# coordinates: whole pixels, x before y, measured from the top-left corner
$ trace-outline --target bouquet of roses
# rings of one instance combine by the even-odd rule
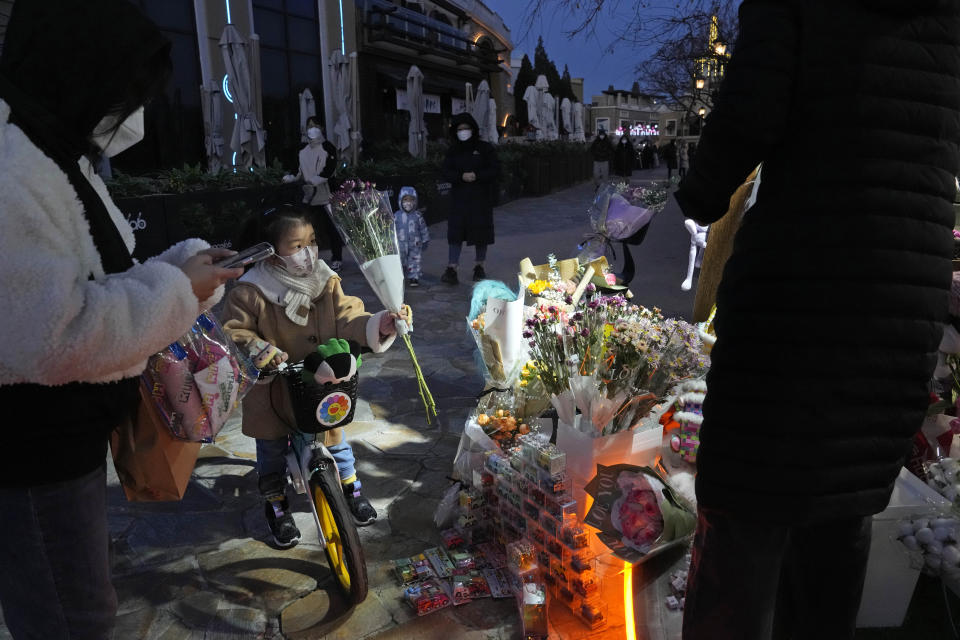
[[[590,262],[603,256],[612,241],[621,241],[626,240],[635,234],[650,222],[655,215],[664,209],[668,201],[669,189],[667,183],[652,183],[646,186],[638,186],[623,182],[606,184],[600,187],[589,210],[592,233],[587,235],[579,247],[581,252],[579,258],[582,263]]]
[[[393,212],[386,197],[375,188],[376,184],[355,180],[346,180],[332,197],[331,207],[333,220],[345,242],[350,248],[361,270],[377,297],[387,310],[398,314],[403,307],[404,283],[404,271],[400,259]],[[410,329],[406,322],[397,319],[397,331],[403,340],[412,359],[421,397],[426,408],[429,425],[431,415],[436,416],[436,406],[419,365],[409,337]]]

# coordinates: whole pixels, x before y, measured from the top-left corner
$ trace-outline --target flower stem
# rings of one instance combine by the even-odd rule
[[[431,425],[431,414],[436,418],[437,412],[436,405],[432,395],[428,387],[414,351],[412,345],[409,334],[403,334],[402,338],[410,355],[414,368],[418,384],[418,389],[426,410],[427,424]]]

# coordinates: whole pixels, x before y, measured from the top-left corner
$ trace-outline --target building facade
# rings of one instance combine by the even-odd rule
[[[649,138],[653,140],[672,138],[685,134],[684,114],[670,107],[661,100],[651,96],[627,90],[616,90],[612,86],[601,94],[593,96],[590,112],[591,133],[595,133],[602,128],[613,136],[629,135],[633,138]]]
[[[234,110],[224,86],[225,68],[219,42],[225,26],[230,22],[248,42],[259,41],[261,79],[260,109],[267,134],[267,163],[277,160],[292,169],[300,145],[299,94],[309,88],[315,100],[317,112],[331,128],[334,117],[329,60],[336,49],[357,61],[360,74],[360,129],[366,141],[406,140],[409,117],[402,107],[409,67],[415,63],[425,75],[424,88],[432,101],[426,118],[431,139],[445,135],[450,116],[463,106],[468,81],[476,87],[481,80],[488,80],[501,123],[511,111],[509,61],[512,48],[510,33],[500,17],[479,0],[390,1],[386,0],[129,0],[155,22],[172,43],[173,75],[165,95],[146,107],[146,140],[113,160],[115,168],[132,174],[205,163],[203,114],[201,107],[201,87],[220,87],[224,137],[229,147]]]

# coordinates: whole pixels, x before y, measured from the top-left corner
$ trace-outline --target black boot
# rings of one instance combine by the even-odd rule
[[[484,268],[482,264],[476,264],[473,273],[473,281],[476,282],[486,279],[486,274]]]
[[[285,484],[281,474],[269,474],[259,479],[259,489],[265,500],[264,509],[265,517],[277,547],[286,548],[296,545],[301,535],[289,510],[289,505],[285,495]]]
[[[441,277],[441,282],[452,285],[458,284],[458,277],[456,269],[448,266],[444,272]]]
[[[361,484],[358,479],[352,483],[343,485],[343,489],[347,504],[353,516],[355,523],[359,526],[365,526],[373,523],[377,518],[378,514],[367,498],[361,494]]]

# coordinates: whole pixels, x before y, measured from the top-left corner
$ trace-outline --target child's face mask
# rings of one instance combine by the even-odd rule
[[[288,256],[278,256],[284,263],[284,269],[294,276],[304,277],[312,274],[318,261],[318,248],[312,245],[303,248],[295,254]]]

